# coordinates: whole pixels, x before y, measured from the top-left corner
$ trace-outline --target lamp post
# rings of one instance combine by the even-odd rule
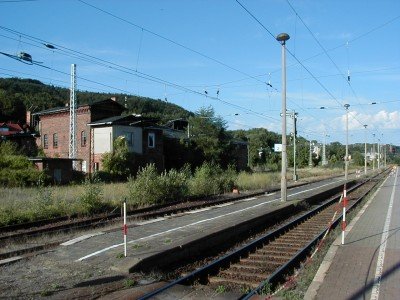
[[[347,190],[348,170],[348,164],[349,160],[348,155],[348,109],[350,106],[349,104],[345,104],[344,106],[346,110],[346,144],[345,165],[345,180],[343,194],[343,205],[342,226],[342,239],[341,243],[343,246],[344,242],[344,236],[346,225],[346,207],[348,199],[347,198]]]
[[[297,114],[294,110],[292,115],[293,119],[293,153],[294,166],[293,175],[293,180],[296,182],[298,179],[296,167],[296,142],[297,128],[296,124],[297,122],[297,118],[298,112]]]
[[[323,148],[322,161],[322,165],[325,166],[328,164],[326,158],[326,137],[329,137],[329,135],[324,132],[324,139]]]
[[[277,41],[281,43],[282,47],[282,113],[281,111],[282,117],[282,146],[281,179],[281,201],[284,202],[287,200],[287,181],[286,177],[287,157],[286,148],[287,144],[286,131],[286,52],[285,45],[287,40],[291,37],[285,33],[280,33],[276,38]]]
[[[348,164],[349,160],[348,155],[348,109],[350,106],[349,104],[345,104],[344,106],[346,110],[346,145],[345,162],[345,191],[346,189],[346,185],[348,178]]]
[[[378,169],[382,168],[381,167],[381,141],[382,140],[378,139],[377,148],[378,146]]]
[[[375,134],[373,134],[373,141],[372,145],[373,159],[373,170],[375,170],[375,155],[376,157],[375,150]]]
[[[365,131],[365,141],[364,162],[364,174],[367,175],[367,131]],[[366,129],[368,125],[366,124],[362,126]]]

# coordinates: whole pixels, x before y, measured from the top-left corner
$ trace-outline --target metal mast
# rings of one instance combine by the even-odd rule
[[[76,158],[76,101],[76,64],[72,64],[71,67],[71,77],[70,98],[70,128],[69,149],[69,158]],[[74,166],[75,168],[75,163]]]

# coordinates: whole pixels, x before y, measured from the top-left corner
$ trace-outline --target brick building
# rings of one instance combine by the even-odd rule
[[[149,124],[149,119],[146,120],[139,116],[120,116],[125,108],[113,99],[109,99],[89,104],[79,105],[77,108],[76,119],[77,123],[76,130],[76,145],[77,153],[76,158],[80,160],[77,169],[86,173],[91,173],[97,170],[101,170],[101,156],[106,152],[112,151],[112,143],[114,139],[121,135],[132,139],[132,145],[129,145],[130,141],[127,139],[129,149],[133,152],[135,152],[142,156],[141,163],[154,162],[161,171],[163,167],[162,131]],[[39,136],[37,140],[37,145],[42,148],[47,157],[56,158],[68,158],[69,154],[69,125],[70,119],[69,106],[64,107],[54,108],[31,114],[34,121],[37,125]]]

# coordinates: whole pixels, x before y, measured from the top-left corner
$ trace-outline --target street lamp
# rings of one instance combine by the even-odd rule
[[[309,145],[309,166],[311,169],[313,165],[312,158],[312,146],[315,144],[313,144],[311,139],[310,138]]]
[[[345,165],[345,180],[343,194],[343,204],[342,225],[342,239],[341,243],[343,246],[344,242],[344,236],[346,224],[346,214],[347,194],[347,190],[348,170],[348,164],[349,160],[348,155],[348,109],[350,106],[349,104],[345,104],[344,106],[346,110],[346,144]]]
[[[364,158],[365,158],[364,161],[364,174],[367,175],[367,131],[365,131],[365,147],[364,151],[365,149]],[[362,126],[366,129],[368,125],[366,124]]]
[[[325,166],[329,163],[327,161],[326,158],[326,137],[329,137],[329,135],[324,132],[324,139],[323,148],[322,161],[322,165]]]
[[[282,160],[281,165],[282,163],[281,170],[281,201],[287,201],[287,192],[286,171],[287,159],[286,146],[287,142],[286,133],[286,51],[285,47],[286,41],[290,39],[290,36],[286,33],[280,33],[276,38],[277,41],[281,43],[282,47],[282,113],[281,111],[282,117]]]
[[[376,156],[375,151],[375,134],[373,134],[373,142],[372,146],[373,150],[372,149],[373,153],[373,170],[375,170],[375,160]]]
[[[378,137],[377,144],[378,153],[377,162],[377,166],[379,170],[380,168],[380,140]]]
[[[350,106],[349,104],[345,104],[344,106],[346,110],[346,146],[345,163],[345,191],[346,189],[346,185],[348,177],[348,164],[349,160],[348,153],[348,109]]]

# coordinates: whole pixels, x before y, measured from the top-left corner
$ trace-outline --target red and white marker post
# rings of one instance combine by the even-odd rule
[[[346,185],[345,185],[343,193],[343,198],[342,203],[343,209],[342,226],[342,239],[341,244],[344,245],[344,240],[346,225],[346,208],[348,201],[346,187]]]
[[[126,200],[124,200],[123,207],[123,226],[124,244],[124,255],[126,258],[127,254],[127,231],[126,214]]]

